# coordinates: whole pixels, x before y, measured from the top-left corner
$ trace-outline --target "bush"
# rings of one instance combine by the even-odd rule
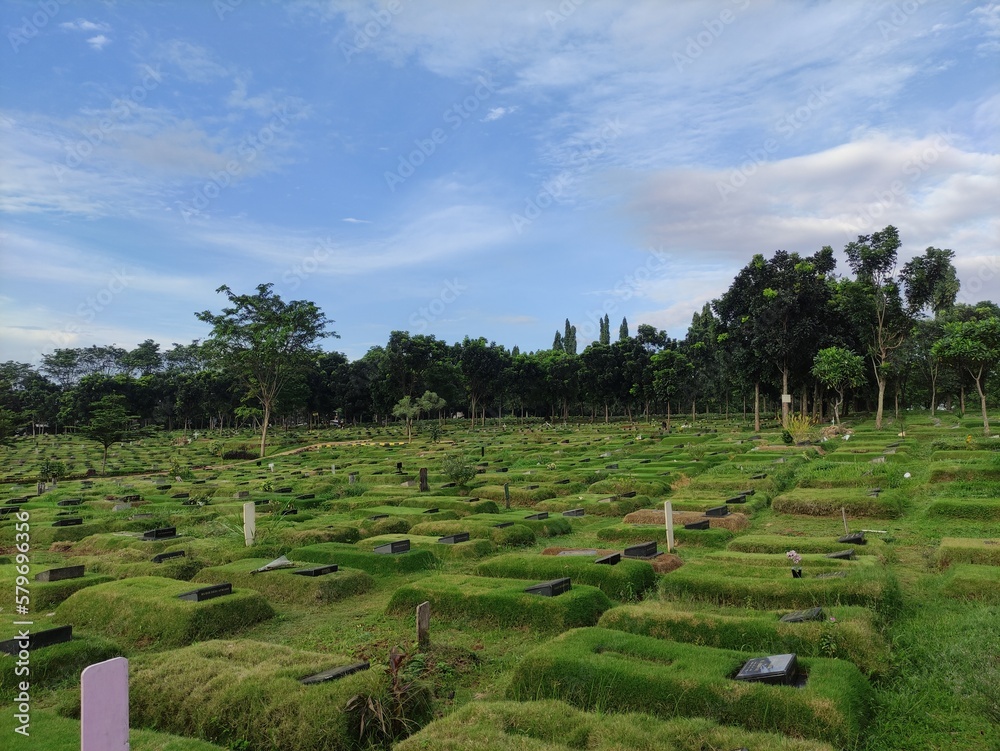
[[[599,628],[586,628],[569,631],[531,651],[515,666],[507,697],[519,700],[560,699],[582,709],[600,709],[603,713],[642,712],[664,717],[685,716],[701,717],[758,731],[769,731],[820,739],[842,747],[855,745],[868,719],[871,691],[866,679],[854,665],[842,660],[807,658],[799,660],[800,668],[809,677],[802,688],[733,682],[732,678],[751,654],[671,642]]]
[[[394,593],[387,608],[389,614],[411,614],[417,605],[425,601],[430,602],[432,615],[447,620],[473,621],[489,628],[527,627],[544,632],[556,633],[569,628],[596,624],[600,614],[613,605],[607,596],[597,588],[574,584],[571,590],[555,597],[545,597],[526,593],[523,589],[537,582],[524,580],[443,575],[423,578],[417,582],[399,587]]]
[[[476,475],[476,468],[461,456],[452,454],[444,458],[442,469],[442,473],[451,481],[464,488]]]
[[[597,587],[610,597],[625,601],[641,599],[645,592],[655,586],[656,576],[651,565],[644,561],[623,559],[616,565],[595,564],[595,557],[581,556],[547,556],[527,554],[508,554],[494,557],[478,564],[474,572],[482,576],[545,580],[568,577],[574,582]]]

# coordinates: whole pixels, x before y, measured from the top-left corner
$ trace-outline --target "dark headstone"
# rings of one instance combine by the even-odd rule
[[[176,528],[174,527],[165,527],[146,531],[143,534],[142,539],[147,541],[156,540],[169,539],[177,537]]]
[[[514,525],[514,522],[503,522],[492,525],[492,527],[500,529],[510,527]]]
[[[303,576],[315,577],[333,573],[338,571],[338,564],[328,564],[319,566],[295,570],[290,573]]]
[[[730,512],[728,506],[724,505],[711,508],[705,511],[705,515],[709,517],[722,517],[727,516]]]
[[[151,562],[156,563],[161,563],[167,560],[178,558],[186,557],[186,552],[182,550],[177,551],[166,552],[155,555],[151,558]]]
[[[422,513],[427,514],[435,514],[440,512],[440,508],[431,508],[426,510]]]
[[[762,473],[754,475],[749,479],[755,480],[759,480],[766,479],[767,475],[766,473]]]
[[[706,519],[684,524],[683,528],[687,530],[705,530],[710,529],[710,521],[707,519]]]
[[[291,493],[292,492],[292,488],[287,486],[286,487],[282,487],[277,489],[273,492],[283,494]]]
[[[470,541],[470,534],[467,532],[461,532],[450,535],[440,537],[437,542],[444,544],[455,544]]]
[[[523,591],[530,594],[549,597],[553,597],[571,590],[571,583],[570,578],[566,577],[540,583],[527,588]]]
[[[309,500],[315,498],[315,494],[311,493],[307,493],[305,494],[301,494],[296,496],[296,500]]]
[[[0,506],[0,517],[5,517],[10,514],[15,513],[19,511],[18,507],[14,506]]]
[[[621,558],[621,553],[613,553],[608,555],[601,557],[595,560],[596,565],[597,564],[614,565],[620,562]]]
[[[232,594],[232,583],[221,583],[183,593],[176,596],[180,599],[188,601],[199,602],[215,598]]]
[[[66,499],[58,501],[56,505],[62,507],[77,506],[82,504],[82,499],[78,498],[72,499]]]
[[[736,680],[767,683],[772,684],[789,684],[794,681],[797,668],[797,662],[795,653],[765,657],[754,658],[747,661],[736,676]]]
[[[426,467],[424,467],[419,469],[419,492],[429,492],[430,488],[428,478],[428,471]]]
[[[620,498],[632,498],[636,496],[638,492],[634,491],[627,491],[620,494],[619,495]]]
[[[452,482],[448,482],[450,483],[446,483],[441,486],[442,489],[452,488],[456,487],[456,483]]]
[[[857,532],[855,533],[851,533],[842,537],[838,538],[837,542],[841,543],[859,545],[865,545],[866,541],[864,536],[864,532]]]
[[[293,507],[291,508],[286,508],[280,512],[279,516],[292,515],[298,515],[298,509]]]
[[[410,550],[410,539],[403,539],[405,540],[395,541],[374,547],[374,552],[380,554],[397,554],[407,552]]]
[[[0,642],[0,652],[15,656],[22,650],[30,651],[60,643],[71,641],[72,637],[72,625],[66,625],[28,634],[27,638],[16,638]]]
[[[360,662],[349,665],[334,668],[300,679],[300,683],[308,685],[321,683],[345,677],[358,672],[366,670],[370,667],[368,662]]]
[[[627,558],[639,558],[646,559],[655,557],[659,555],[657,551],[657,541],[650,541],[631,546],[625,548],[623,555]]]
[[[51,582],[79,578],[84,576],[85,568],[84,564],[52,569],[35,574],[35,581],[44,582]]]
[[[368,520],[374,521],[386,518],[390,518],[388,514],[376,514],[371,516],[370,517],[369,515]]]
[[[6,505],[19,505],[27,503],[29,499],[28,497],[22,497],[18,498],[13,498],[6,501]]]
[[[172,499],[185,499],[189,498],[189,493],[185,492],[180,492],[172,495],[171,496]]]
[[[849,560],[853,560],[855,553],[855,549],[849,549],[826,554],[825,558],[838,559]]]
[[[541,520],[548,519],[549,515],[548,512],[539,512],[525,517],[525,520]]]
[[[813,607],[804,610],[794,611],[781,616],[780,621],[787,623],[796,623],[823,620],[824,614],[821,607]]]
[[[76,517],[63,519],[57,521],[52,524],[53,527],[66,527],[71,526],[82,525],[83,521],[82,517]]]
[[[745,504],[747,501],[747,495],[739,495],[726,499],[725,504]]]
[[[567,517],[581,517],[585,516],[585,510],[582,508],[575,508],[577,509],[572,509],[562,512],[562,516]]]
[[[606,465],[606,469],[612,470],[610,469],[612,469],[616,470],[620,468],[618,463],[614,463],[612,464]]]
[[[539,486],[536,484],[530,484],[525,486],[524,487],[525,490],[533,490],[538,488]]]
[[[571,481],[567,478],[565,479],[555,480],[553,484],[557,484],[564,485],[562,484],[567,484]]]
[[[172,488],[172,484],[160,484],[162,485],[158,485],[154,488],[157,490],[168,490]]]

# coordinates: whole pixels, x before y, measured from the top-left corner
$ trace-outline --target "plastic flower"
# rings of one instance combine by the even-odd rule
[[[798,554],[795,550],[791,550],[786,553],[786,557],[794,564],[800,564],[802,559],[800,554]]]

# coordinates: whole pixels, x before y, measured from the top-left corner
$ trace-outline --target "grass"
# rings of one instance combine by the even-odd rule
[[[514,553],[493,557],[476,565],[475,573],[484,576],[545,580],[568,577],[576,584],[584,584],[597,587],[613,599],[624,601],[641,599],[645,592],[654,587],[657,578],[651,565],[644,561],[624,559],[614,565],[593,563],[598,556],[546,556]]]

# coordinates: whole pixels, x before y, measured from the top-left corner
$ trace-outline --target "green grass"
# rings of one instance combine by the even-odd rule
[[[569,577],[574,584],[584,584],[597,587],[613,599],[624,601],[641,599],[645,592],[655,586],[656,576],[651,565],[645,561],[622,559],[617,565],[595,564],[596,556],[555,556],[512,553],[493,557],[478,564],[475,569],[476,574],[483,576],[544,580]]]
[[[372,552],[373,547],[367,550],[351,545],[339,543],[323,543],[294,549],[287,554],[290,559],[320,564],[335,563],[350,568],[359,569],[374,575],[387,575],[417,571],[433,568],[437,565],[437,560],[430,551],[413,549],[407,552],[398,554],[381,554]]]
[[[363,571],[337,567],[337,571],[317,577],[299,575],[292,573],[295,569],[280,569],[255,574],[251,572],[270,562],[267,558],[244,559],[221,566],[202,569],[191,581],[208,584],[226,581],[238,587],[257,591],[270,602],[296,602],[306,604],[330,603],[348,597],[360,595],[370,590],[375,585],[371,575]],[[309,564],[297,563],[295,568],[308,568]]]

